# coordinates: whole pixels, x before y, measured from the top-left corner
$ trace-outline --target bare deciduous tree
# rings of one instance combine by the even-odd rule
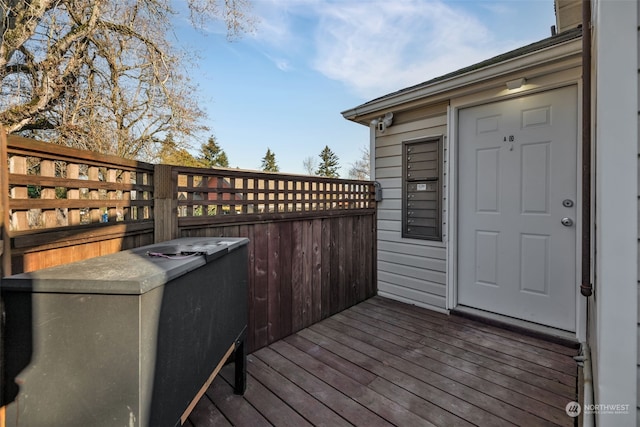
[[[317,161],[315,157],[311,156],[307,157],[303,160],[303,166],[308,175],[315,175],[315,173],[317,166]]]
[[[370,180],[370,156],[369,147],[367,146],[361,149],[361,158],[352,163],[349,172],[349,178],[353,179],[362,180]]]
[[[187,56],[174,50],[167,38],[171,31],[171,0],[0,0],[0,121],[12,134],[17,132],[53,142],[131,158],[147,156],[169,131],[180,142],[204,129],[202,122],[204,115],[194,95],[195,89],[182,70]],[[229,37],[235,37],[247,29],[252,22],[247,16],[248,0],[187,0],[194,25],[204,23],[206,19],[220,18],[226,20]]]

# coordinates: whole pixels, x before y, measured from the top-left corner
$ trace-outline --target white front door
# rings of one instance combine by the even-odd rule
[[[576,295],[576,275],[577,119],[577,88],[573,86],[551,91],[459,110],[458,287],[458,304],[570,331],[575,331]]]

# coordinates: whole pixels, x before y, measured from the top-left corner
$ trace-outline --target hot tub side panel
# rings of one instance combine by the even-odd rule
[[[158,324],[157,348],[149,426],[174,425],[166,421],[179,419],[194,397],[202,387],[229,348],[243,332],[247,324],[248,289],[246,260],[248,250],[245,245],[206,265],[168,283],[164,288]],[[155,315],[151,311],[142,309],[151,316],[143,315],[143,322],[153,323]]]
[[[6,353],[8,365],[14,367],[6,379],[9,387],[17,384],[19,392],[6,408],[7,425],[26,426],[99,426],[130,425],[130,421],[138,419],[139,359],[138,347],[139,339],[139,305],[136,297],[117,295],[67,294],[54,294],[19,292],[3,292],[7,318]]]

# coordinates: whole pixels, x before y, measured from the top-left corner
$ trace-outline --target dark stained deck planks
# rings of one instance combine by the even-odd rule
[[[247,391],[244,396],[233,395],[233,366],[226,366],[191,414],[186,425],[195,427],[272,425],[279,426],[472,426],[573,426],[575,421],[564,413],[566,404],[577,399],[576,388],[577,366],[572,358],[578,350],[501,329],[461,317],[449,316],[382,298],[375,297],[257,351],[248,357]]]

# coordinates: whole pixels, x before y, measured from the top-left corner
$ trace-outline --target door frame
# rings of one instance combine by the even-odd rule
[[[446,169],[447,207],[447,265],[446,308],[450,310],[458,307],[458,219],[458,155],[460,142],[458,138],[459,111],[463,109],[550,91],[569,86],[576,86],[577,90],[576,104],[578,123],[581,123],[582,117],[580,105],[582,101],[581,79],[577,76],[570,79],[558,82],[551,81],[546,84],[527,84],[520,89],[512,90],[498,88],[459,98],[452,98],[447,113],[447,132]],[[580,232],[582,225],[582,216],[581,209],[577,209],[576,216],[576,270],[575,296],[576,328],[575,336],[581,342],[586,341],[587,329],[587,299],[582,297],[578,289],[581,275],[580,261],[582,236]],[[582,206],[582,181],[580,172],[582,163],[582,150],[580,142],[582,138],[581,126],[577,126],[576,172],[577,192],[576,202],[577,206]]]

